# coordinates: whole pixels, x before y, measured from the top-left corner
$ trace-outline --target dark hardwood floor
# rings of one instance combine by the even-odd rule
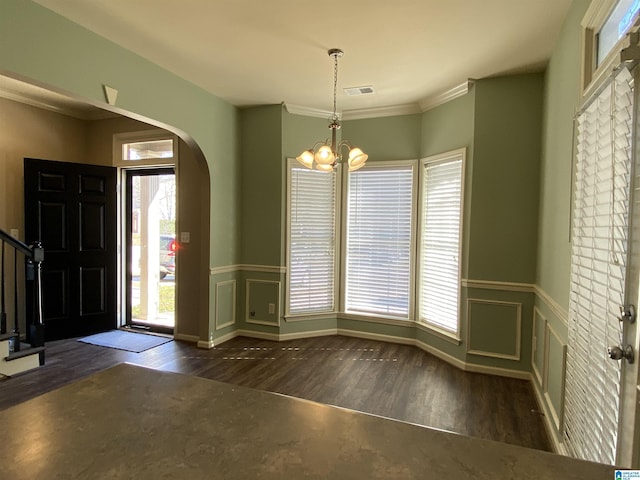
[[[340,336],[331,336],[282,342],[277,342],[239,337],[210,350],[199,349],[190,344],[173,341],[139,354],[85,344],[72,339],[47,343],[46,366],[0,382],[0,411],[111,366],[124,362],[211,379],[283,394],[472,436],[549,451],[550,446],[531,385],[526,381],[464,372],[415,347]]]

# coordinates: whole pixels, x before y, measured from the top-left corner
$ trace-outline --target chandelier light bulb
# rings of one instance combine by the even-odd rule
[[[333,165],[335,162],[335,156],[330,146],[326,145],[322,145],[318,150],[315,155],[315,163],[323,165]]]

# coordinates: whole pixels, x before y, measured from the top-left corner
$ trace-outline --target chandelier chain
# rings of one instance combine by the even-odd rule
[[[340,49],[334,48],[327,52],[334,60],[333,95],[333,113],[330,119],[329,127],[331,131],[331,138],[324,141],[318,142],[310,149],[304,151],[296,159],[308,169],[315,169],[326,172],[333,171],[338,165],[343,163],[347,164],[350,172],[357,170],[363,167],[369,156],[359,148],[351,145],[347,140],[343,139],[337,142],[337,132],[341,127],[337,111],[338,58],[342,56],[344,52]],[[344,149],[348,149],[348,159],[343,159],[342,153]]]
[[[338,66],[338,55],[334,55],[334,73],[333,96],[333,120],[337,120],[337,88]]]

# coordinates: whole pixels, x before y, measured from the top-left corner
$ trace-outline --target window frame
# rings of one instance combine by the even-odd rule
[[[347,274],[347,248],[341,248],[340,253],[341,274],[340,279],[340,308],[341,318],[372,321],[382,323],[405,325],[415,322],[415,312],[416,244],[417,189],[418,181],[418,160],[409,160],[370,161],[360,170],[364,171],[374,169],[400,167],[411,167],[412,173],[411,220],[411,227],[409,270],[408,312],[406,318],[394,315],[387,315],[376,313],[369,313],[357,311],[347,311],[346,306]],[[344,171],[344,187],[342,197],[341,223],[342,227],[341,238],[344,244],[348,243],[347,235],[348,231],[348,199],[350,186],[349,177],[349,172]]]
[[[177,136],[162,130],[146,130],[144,131],[117,133],[113,135],[113,165],[118,167],[131,168],[139,168],[155,166],[171,165],[172,166],[178,164],[179,152],[179,142]],[[157,141],[160,140],[172,140],[173,148],[173,157],[143,159],[137,160],[127,160],[123,159],[123,145],[130,143],[135,143],[149,141]]]
[[[311,320],[335,315],[338,311],[340,303],[339,297],[340,291],[340,266],[339,262],[341,249],[341,222],[340,218],[342,191],[342,182],[341,167],[339,167],[335,173],[335,204],[334,219],[335,245],[334,252],[333,305],[332,310],[307,312],[291,313],[290,308],[291,274],[290,276],[291,256],[291,244],[290,240],[291,226],[291,200],[292,196],[291,185],[291,173],[294,168],[303,170],[307,170],[294,158],[287,158],[286,165],[286,211],[285,254],[286,267],[285,288],[286,295],[285,302],[285,312],[284,316],[287,321],[296,321]]]
[[[466,185],[466,148],[461,148],[426,157],[420,160],[419,178],[418,221],[417,227],[418,235],[416,244],[417,256],[415,279],[416,287],[416,314],[415,321],[417,325],[441,336],[458,344],[461,342],[462,313],[462,275],[464,244],[465,189]],[[422,286],[420,282],[422,275],[422,264],[423,252],[421,247],[423,238],[423,221],[425,204],[424,191],[426,179],[425,170],[427,165],[445,162],[461,160],[461,179],[460,202],[459,229],[458,262],[457,320],[457,327],[455,332],[446,329],[438,325],[422,320],[422,314],[420,306]]]
[[[637,31],[640,20],[640,12],[633,16],[626,30],[598,65],[598,36],[601,30],[618,4],[620,0],[593,0],[583,18],[582,23],[582,60],[581,83],[582,100],[592,97],[603,84],[616,67],[622,62],[621,53],[625,45],[629,43],[628,34],[633,31]]]

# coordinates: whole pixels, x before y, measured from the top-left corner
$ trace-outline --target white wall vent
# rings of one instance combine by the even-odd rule
[[[347,95],[352,96],[372,94],[375,93],[373,86],[361,86],[359,87],[354,87],[344,88],[344,91]]]

